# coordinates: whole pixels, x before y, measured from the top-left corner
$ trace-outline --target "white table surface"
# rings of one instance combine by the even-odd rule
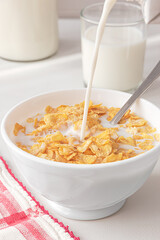
[[[39,93],[60,89],[78,88],[83,87],[81,63],[80,44],[80,25],[79,20],[71,19],[59,20],[60,44],[59,52],[54,56],[46,60],[32,63],[19,63],[11,62],[0,59],[0,121],[8,109],[20,101]],[[15,167],[4,143],[0,135],[0,153],[8,163],[14,173],[27,187],[42,205],[55,217],[56,217],[66,225],[68,225],[75,235],[80,237],[81,240],[139,240],[160,240],[160,192],[159,188],[160,178],[160,162],[158,162],[150,177],[141,189],[128,199],[124,207],[119,212],[112,216],[100,220],[90,221],[80,221],[70,220],[62,217],[53,211],[48,201],[37,193],[32,190],[32,189]],[[149,34],[149,42],[148,40],[145,62],[144,76],[146,76],[160,58],[160,25],[150,25],[148,30]],[[160,77],[152,86],[149,91],[144,94],[144,98],[149,100],[160,107]]]

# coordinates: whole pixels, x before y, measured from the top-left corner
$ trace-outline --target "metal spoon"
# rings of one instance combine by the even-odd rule
[[[135,101],[135,100],[143,94],[151,85],[160,75],[160,60],[155,67],[148,76],[137,89],[129,99],[123,106],[110,122],[112,125],[116,125],[120,120],[126,112]]]

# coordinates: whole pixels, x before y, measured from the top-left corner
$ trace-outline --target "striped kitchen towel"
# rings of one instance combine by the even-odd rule
[[[81,240],[74,236],[73,232],[69,231],[68,226],[64,226],[64,224],[53,217],[43,208],[27,190],[22,183],[17,180],[2,157],[0,157],[0,240]]]

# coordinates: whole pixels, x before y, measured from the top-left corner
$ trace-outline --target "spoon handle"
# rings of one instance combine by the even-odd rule
[[[143,94],[150,86],[160,75],[160,60],[155,67],[145,80],[142,83],[133,94],[124,105],[120,110],[110,122],[113,125],[117,124],[120,120],[122,117],[134,102],[137,98]]]

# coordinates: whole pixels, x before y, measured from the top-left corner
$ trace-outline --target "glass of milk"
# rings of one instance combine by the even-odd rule
[[[110,12],[101,42],[99,52],[93,83],[93,87],[104,88],[126,91],[132,91],[140,84],[143,78],[143,71],[146,40],[146,26],[144,22],[140,5],[134,2],[118,1]],[[81,12],[81,35],[83,76],[85,85],[87,85],[90,78],[91,65],[93,52],[95,44],[95,39],[97,27],[102,12],[103,4],[99,3],[85,7]]]
[[[10,60],[17,61],[33,61],[42,59],[46,58],[50,56],[56,52],[58,47],[58,37],[57,14],[57,5],[56,0],[2,0],[0,6],[0,57]]]

